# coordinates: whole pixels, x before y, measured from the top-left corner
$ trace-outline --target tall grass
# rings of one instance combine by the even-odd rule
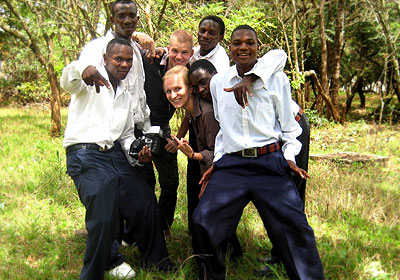
[[[390,156],[387,166],[371,164],[345,164],[311,160],[310,167],[311,178],[307,184],[306,210],[309,221],[315,232],[327,279],[400,279],[400,211],[398,206],[400,201],[400,131],[398,126],[375,126],[361,121],[344,125],[330,124],[312,130],[311,153],[349,151]],[[39,109],[0,108],[0,279],[77,279],[82,265],[85,240],[74,235],[75,229],[84,228],[84,209],[79,201],[74,185],[65,172],[65,155],[62,145],[62,140],[49,137],[50,124],[48,111]],[[137,248],[133,247],[121,249],[137,273],[137,279],[196,279],[197,268],[191,254],[191,241],[187,232],[185,158],[179,154],[180,183],[177,209],[171,237],[167,240],[169,251],[178,268],[177,272],[166,274],[140,269]],[[227,263],[227,279],[256,279],[254,271],[262,266],[256,259],[266,255],[271,246],[255,208],[250,204],[245,210],[238,229],[238,235],[245,252],[242,260]],[[276,279],[288,279],[283,268],[277,267]],[[63,110],[64,128],[67,110]]]

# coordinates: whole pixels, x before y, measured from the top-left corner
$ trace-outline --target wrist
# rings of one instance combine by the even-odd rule
[[[189,158],[192,160],[194,159],[194,154],[195,154],[193,150]]]

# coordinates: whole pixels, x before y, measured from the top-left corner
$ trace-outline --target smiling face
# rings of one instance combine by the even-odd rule
[[[189,60],[193,53],[192,44],[191,42],[179,42],[177,39],[173,38],[170,42],[168,49],[169,56],[168,69],[170,69],[177,65],[186,66],[189,62]]]
[[[198,34],[198,40],[200,47],[200,54],[204,56],[214,49],[219,42],[223,40],[223,36],[220,32],[219,24],[212,20],[205,20],[199,25]]]
[[[137,15],[137,9],[135,4],[131,3],[125,4],[119,3],[114,6],[112,19],[111,19],[115,26],[116,37],[121,37],[129,40],[136,29],[139,18]]]
[[[184,108],[187,104],[190,98],[191,89],[190,88],[185,82],[182,76],[182,74],[178,73],[176,73],[165,78],[163,84],[165,93],[168,100],[174,107],[175,108]]]
[[[115,81],[119,82],[119,81],[124,79],[130,70],[132,63],[133,52],[132,51],[132,47],[125,45],[115,44],[107,55],[104,55],[105,67],[110,77],[110,81]]]
[[[189,77],[193,90],[194,93],[198,95],[203,99],[208,102],[212,102],[211,94],[210,91],[209,87],[210,81],[213,75],[204,69],[200,68],[198,68],[198,69],[192,72]]]
[[[251,30],[247,29],[240,29],[233,32],[231,39],[231,44],[229,48],[232,59],[237,65],[238,67],[242,68],[246,72],[250,70],[253,67],[257,60],[258,45],[257,41],[257,37],[255,33]]]

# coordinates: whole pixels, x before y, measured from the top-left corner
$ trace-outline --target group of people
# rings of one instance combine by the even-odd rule
[[[177,158],[178,149],[188,157],[187,182],[189,232],[192,236],[193,251],[199,268],[199,279],[225,279],[226,271],[223,257],[229,252],[236,258],[243,254],[236,232],[244,207],[251,201],[258,210],[273,246],[270,259],[264,260],[269,264],[279,262],[283,264],[290,279],[325,279],[313,232],[304,213],[304,192],[308,161],[309,125],[301,109],[291,98],[289,80],[283,72],[287,56],[282,50],[273,50],[258,59],[258,39],[255,30],[247,25],[238,26],[231,34],[230,54],[234,65],[229,67],[229,57],[220,43],[224,37],[225,29],[223,20],[216,16],[207,16],[200,21],[198,31],[198,46],[193,48],[193,39],[189,32],[180,29],[172,33],[167,51],[160,50],[154,58],[144,46],[148,36],[136,33],[136,27],[139,20],[136,4],[130,0],[116,0],[112,6],[112,19],[114,30],[86,45],[77,60],[65,67],[60,80],[61,87],[72,95],[63,145],[66,150],[68,174],[73,180],[82,203],[85,207],[86,247],[80,279],[103,279],[105,272],[120,279],[129,279],[136,275],[119,250],[122,241],[138,245],[142,267],[156,268],[166,272],[175,269],[168,253],[165,237],[171,234],[179,184]],[[186,113],[177,135],[172,135],[169,122],[177,108],[183,108]],[[132,151],[134,144],[156,128],[158,139],[140,148],[139,152],[133,156]],[[161,192],[158,202],[154,192],[156,181],[152,163],[157,169]],[[271,270],[268,265],[261,267],[260,274],[269,277]],[[183,138],[189,130],[189,140]],[[157,152],[151,147],[157,143]]]

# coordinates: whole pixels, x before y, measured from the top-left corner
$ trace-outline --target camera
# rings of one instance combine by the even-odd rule
[[[131,145],[129,153],[130,156],[136,159],[138,159],[138,154],[146,144],[149,147],[152,154],[158,154],[160,150],[161,143],[161,139],[163,136],[163,132],[159,126],[152,126],[149,131],[149,132],[140,137],[136,138]]]

